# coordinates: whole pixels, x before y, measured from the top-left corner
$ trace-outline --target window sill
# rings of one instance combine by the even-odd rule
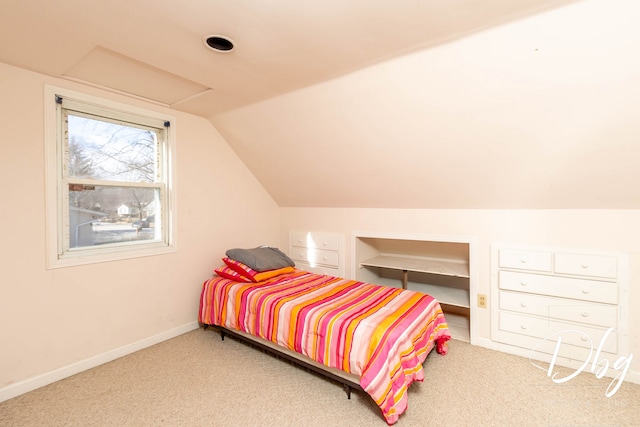
[[[87,251],[66,254],[62,256],[54,256],[49,259],[47,265],[47,269],[52,269],[109,262],[144,257],[162,255],[176,252],[176,245],[167,245],[163,243],[151,244],[135,249],[118,247],[111,250]]]

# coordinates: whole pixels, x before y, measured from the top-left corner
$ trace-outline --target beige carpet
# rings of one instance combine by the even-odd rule
[[[224,341],[211,329],[197,330],[10,400],[0,404],[0,426],[335,426],[387,426],[379,410],[366,394],[354,393],[349,401],[340,385],[228,338]],[[449,355],[443,357],[432,351],[425,364],[426,381],[412,384],[409,394],[409,408],[395,426],[640,426],[640,385],[625,382],[613,397],[604,397],[611,378],[596,379],[591,373],[583,373],[573,380],[561,385],[552,383],[543,371],[533,366],[528,359],[496,352],[459,341],[451,341]]]

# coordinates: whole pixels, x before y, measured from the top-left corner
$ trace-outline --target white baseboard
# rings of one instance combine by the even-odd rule
[[[183,334],[198,328],[199,326],[198,322],[194,321],[184,325],[135,342],[86,359],[11,385],[0,389],[0,402],[4,401],[47,385],[76,374],[135,352]]]
[[[489,349],[528,358],[531,356],[531,350],[526,349],[500,343],[484,338],[478,338],[474,344]],[[624,382],[628,382],[638,384],[640,384],[640,371],[629,370],[624,378]],[[607,377],[614,377],[620,373],[611,369],[604,375]]]

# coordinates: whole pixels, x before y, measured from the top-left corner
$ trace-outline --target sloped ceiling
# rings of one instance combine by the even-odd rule
[[[637,130],[628,109],[637,105],[638,65],[630,56],[639,39],[630,25],[639,15],[633,0],[583,0],[419,0],[391,1],[329,0],[318,2],[283,0],[277,2],[202,0],[112,0],[107,2],[24,0],[3,0],[0,18],[0,62],[137,96],[209,119],[281,206],[446,208],[539,207],[639,207],[640,198],[629,182],[636,182]],[[203,45],[205,36],[221,33],[237,42],[231,53],[215,53]]]
[[[394,0],[338,0],[312,1],[282,0],[269,2],[253,0],[117,0],[104,1],[68,0],[59,3],[45,0],[3,0],[0,18],[0,61],[47,74],[80,80],[148,98],[209,118],[223,112],[313,84],[415,50],[462,37],[473,32],[569,2],[565,0]],[[208,35],[223,35],[236,42],[237,48],[231,53],[217,53],[205,47],[204,40]]]

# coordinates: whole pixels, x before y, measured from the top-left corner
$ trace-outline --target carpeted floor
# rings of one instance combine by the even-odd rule
[[[221,341],[216,331],[199,329],[10,400],[0,403],[0,426],[317,426],[386,426],[378,408],[365,393],[353,393],[350,401],[340,385],[233,340]],[[489,350],[460,341],[451,341],[447,357],[432,352],[425,363],[426,380],[422,383],[414,383],[409,390],[409,408],[395,426],[640,426],[640,385],[624,382],[616,394],[609,398],[604,396],[612,378],[598,379],[590,373],[582,373],[567,383],[555,384],[527,359]]]

